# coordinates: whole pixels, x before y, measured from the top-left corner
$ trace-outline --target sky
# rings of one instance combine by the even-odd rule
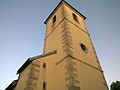
[[[13,80],[17,79],[18,75],[16,75],[17,70],[18,70],[23,63],[27,60],[27,58],[42,54],[43,52],[44,41],[45,31],[45,26],[44,22],[51,12],[56,6],[60,1],[61,0],[0,0],[0,90],[4,90]],[[67,2],[84,15],[87,19],[85,20],[87,25],[88,30],[91,36],[92,41],[94,45],[96,52],[102,67],[108,86],[114,81],[119,80],[120,82],[120,28],[120,0],[66,0]]]

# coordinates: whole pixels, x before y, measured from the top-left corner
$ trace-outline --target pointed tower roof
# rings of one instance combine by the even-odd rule
[[[74,10],[82,16],[85,21],[86,17],[78,11],[68,3],[64,0],[61,0],[60,2],[56,7],[51,13],[45,21],[44,24],[46,24],[49,19],[57,9],[61,4],[62,6],[62,3],[64,3]]]

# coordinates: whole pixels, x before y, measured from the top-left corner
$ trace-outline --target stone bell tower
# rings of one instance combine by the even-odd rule
[[[55,62],[56,62],[56,74],[55,72],[56,82],[57,88],[55,89],[62,90],[108,90],[106,82],[99,62],[93,46],[92,42],[90,38],[90,34],[88,33],[84,20],[87,18],[79,12],[66,2],[67,1],[62,0],[59,4],[49,16],[45,22],[46,26],[46,31],[45,42],[44,51],[45,53],[55,49],[56,51],[57,49],[57,58]]]
[[[53,11],[48,17],[44,23],[46,24],[46,33],[44,41],[44,46],[43,55],[39,55],[34,57],[28,58],[28,59],[20,68],[17,73],[19,74],[19,79],[18,79],[16,84],[14,90],[108,90],[108,88],[98,59],[93,46],[90,36],[89,32],[88,32],[86,27],[85,22],[86,17],[79,12],[64,0],[61,0],[61,1]]]

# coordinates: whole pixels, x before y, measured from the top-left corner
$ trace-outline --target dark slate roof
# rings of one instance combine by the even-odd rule
[[[18,80],[14,80],[5,90],[13,90],[17,84]]]
[[[32,61],[36,59],[45,57],[50,55],[58,53],[57,52],[57,50],[51,52],[49,52],[45,54],[36,56],[34,57],[28,58],[26,62],[21,66],[17,72],[17,74],[21,73]]]
[[[63,1],[65,3],[78,13],[84,18],[85,21],[86,17],[77,10],[64,0],[61,0],[60,2],[56,7],[51,13],[45,21],[44,24],[46,24],[49,19],[52,15],[62,3]]]

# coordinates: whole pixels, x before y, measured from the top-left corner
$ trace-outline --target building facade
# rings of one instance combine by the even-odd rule
[[[62,0],[53,11],[46,20],[45,22],[46,26],[46,32],[44,42],[44,46],[43,55],[39,55],[34,57],[28,58],[28,59],[20,68],[17,72],[18,75],[19,73],[19,78],[9,85],[6,89],[7,90],[108,90],[108,89],[105,78],[104,77],[103,70],[102,70],[93,45],[91,40],[90,35],[85,24],[85,21],[86,17],[79,12],[69,4],[66,1]]]

